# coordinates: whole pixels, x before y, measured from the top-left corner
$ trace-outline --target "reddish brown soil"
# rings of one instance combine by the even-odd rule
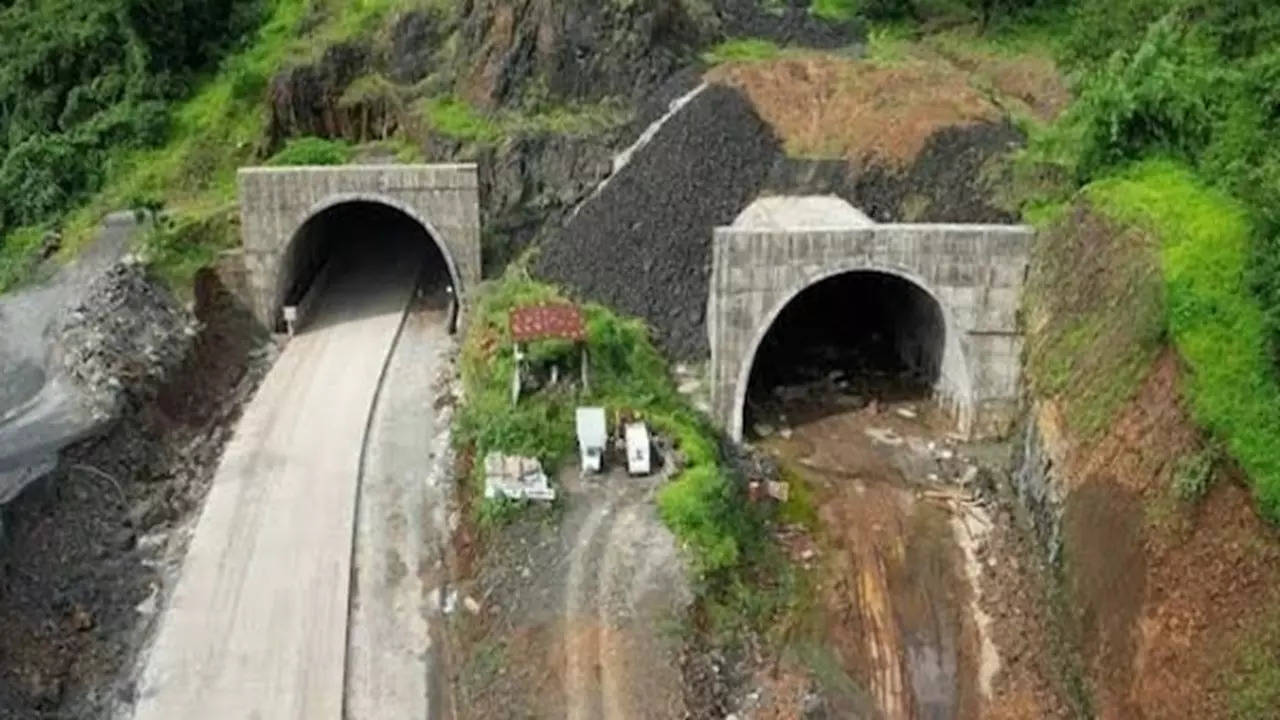
[[[1235,472],[1227,470],[1202,502],[1190,506],[1170,497],[1171,477],[1176,459],[1198,448],[1201,439],[1180,403],[1180,370],[1176,356],[1168,350],[1158,358],[1136,397],[1124,407],[1109,431],[1097,444],[1070,447],[1063,476],[1077,481],[1069,497],[1064,533],[1076,616],[1099,718],[1230,718],[1225,680],[1235,662],[1234,651],[1269,618],[1280,583],[1280,535],[1257,516],[1250,496]]]
[[[818,418],[795,423],[790,439],[773,438],[768,442],[808,484],[818,515],[817,539],[821,559],[813,577],[817,611],[810,630],[816,650],[808,660],[811,672],[818,676],[831,717],[861,717],[877,713],[888,718],[931,717],[946,705],[945,717],[963,718],[987,717],[978,684],[979,644],[976,625],[969,611],[972,590],[964,573],[965,560],[952,532],[950,507],[923,499],[917,483],[924,478],[905,478],[890,449],[873,443],[863,432],[868,427],[890,427],[905,436],[933,433],[916,421],[905,421],[890,412],[869,409],[857,412],[817,413]],[[952,676],[913,688],[911,658],[927,646],[940,653]],[[767,717],[785,717],[796,696],[781,692]],[[927,709],[919,706],[916,696],[924,688],[925,693],[938,693],[951,699]],[[798,684],[793,671],[780,673],[775,682],[784,686]],[[830,678],[840,672],[848,682],[843,688]],[[798,418],[805,412],[798,408],[787,411],[789,417]],[[823,656],[839,669],[823,668]]]
[[[826,55],[764,62],[725,65],[710,72],[710,80],[740,88],[748,96],[763,119],[770,124],[792,154],[803,156],[843,157],[856,161],[879,160],[904,167],[921,152],[929,138],[946,128],[998,121],[1004,113],[969,81],[967,75],[941,63],[911,63],[889,68]]]

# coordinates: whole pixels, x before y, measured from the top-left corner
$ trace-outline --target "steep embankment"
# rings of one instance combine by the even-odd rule
[[[1270,718],[1279,698],[1274,680],[1275,589],[1280,581],[1280,535],[1259,514],[1257,501],[1267,508],[1266,461],[1273,443],[1251,444],[1248,433],[1272,426],[1274,387],[1261,354],[1259,317],[1242,279],[1249,235],[1248,219],[1234,202],[1198,184],[1184,169],[1154,164],[1087,189],[1041,235],[1028,287],[1028,373],[1034,401],[1019,489],[1035,512],[1044,545],[1062,560],[1064,621],[1079,647],[1083,689],[1098,717]]]

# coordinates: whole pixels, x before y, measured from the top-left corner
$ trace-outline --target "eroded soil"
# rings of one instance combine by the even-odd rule
[[[826,717],[940,718],[1062,717],[1066,706],[1047,657],[1051,640],[1043,600],[1044,577],[1029,540],[1021,534],[993,478],[1005,462],[1005,448],[966,445],[950,432],[947,418],[921,402],[867,403],[835,395],[797,397],[774,406],[776,430],[762,442],[810,495],[816,513],[813,550],[800,552],[798,560],[812,566],[814,611],[794,644],[781,676],[810,675],[821,689]],[[776,705],[756,711],[751,717],[794,717],[799,707],[780,708]]]

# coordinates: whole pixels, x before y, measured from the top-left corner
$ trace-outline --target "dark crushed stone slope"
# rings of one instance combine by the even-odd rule
[[[708,290],[710,249],[713,227],[729,224],[755,198],[782,151],[776,138],[739,91],[715,85],[703,92],[662,128],[658,135],[560,230],[543,243],[533,271],[539,277],[563,285],[584,298],[605,303],[621,311],[644,318],[653,326],[657,340],[668,353],[679,358],[701,357],[707,353],[704,317]]]

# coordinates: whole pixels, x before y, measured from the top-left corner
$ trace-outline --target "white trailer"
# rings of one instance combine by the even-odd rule
[[[595,407],[579,407],[576,412],[576,420],[577,434],[583,472],[599,473],[602,469],[604,453],[607,441],[607,436],[605,412],[603,408]]]
[[[628,471],[632,475],[648,475],[651,471],[651,450],[650,435],[644,422],[630,423],[625,427],[625,437]]]

